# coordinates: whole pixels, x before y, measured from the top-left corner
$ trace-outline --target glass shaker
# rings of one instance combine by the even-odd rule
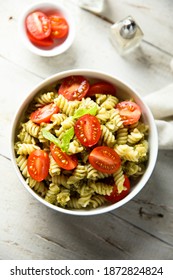
[[[144,34],[143,33],[141,29],[132,16],[128,16],[122,20],[118,22],[117,22],[111,26],[111,40],[113,44],[121,55],[125,54],[133,50],[137,47],[139,46]]]

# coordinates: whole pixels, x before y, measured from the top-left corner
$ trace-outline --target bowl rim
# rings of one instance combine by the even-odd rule
[[[79,216],[88,216],[102,214],[112,211],[124,205],[137,195],[141,191],[148,181],[154,169],[156,163],[158,152],[158,135],[156,126],[154,118],[148,106],[145,101],[136,91],[132,86],[127,83],[123,81],[115,75],[110,74],[103,71],[99,71],[96,69],[84,69],[80,69],[66,70],[52,75],[42,81],[30,90],[28,95],[22,100],[15,113],[13,119],[11,126],[10,143],[10,149],[11,159],[13,166],[20,181],[29,192],[39,201],[50,208],[62,213],[67,214]],[[149,148],[149,152],[150,156],[148,162],[145,173],[143,175],[137,183],[134,188],[125,198],[118,202],[110,205],[89,210],[75,209],[67,209],[56,206],[46,201],[34,192],[27,184],[18,167],[16,163],[16,158],[14,150],[15,130],[16,128],[23,110],[26,106],[33,98],[42,88],[47,86],[48,83],[53,83],[64,78],[70,75],[80,75],[88,77],[93,77],[97,79],[104,80],[112,82],[116,85],[116,84],[124,86],[132,93],[134,97],[140,100],[146,111],[149,124],[150,128],[151,127],[149,143],[149,147],[152,146],[152,149]]]
[[[75,37],[75,22],[70,12],[63,4],[59,3],[58,3],[54,0],[48,0],[46,1],[39,1],[35,3],[31,4],[24,9],[21,14],[18,21],[18,33],[20,41],[22,42],[25,47],[33,53],[40,56],[47,57],[51,57],[59,55],[63,53],[67,50],[69,49],[73,42]],[[42,9],[49,6],[60,11],[60,12],[66,19],[69,25],[69,32],[67,37],[60,45],[56,46],[51,49],[43,49],[36,46],[30,42],[30,41],[26,33],[25,22],[26,16],[33,11],[37,9]]]

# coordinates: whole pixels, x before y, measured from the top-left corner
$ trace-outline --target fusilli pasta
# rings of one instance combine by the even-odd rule
[[[14,149],[16,153],[16,161],[19,168],[28,185],[40,196],[48,202],[57,206],[70,209],[84,209],[95,208],[111,203],[105,198],[111,195],[116,185],[118,195],[126,189],[124,185],[126,177],[135,179],[144,174],[148,158],[148,141],[149,127],[143,122],[141,118],[129,125],[125,125],[118,106],[121,101],[115,96],[98,92],[90,96],[83,97],[79,100],[68,101],[63,94],[59,94],[57,90],[63,81],[57,81],[57,85],[50,86],[49,90],[40,91],[34,98],[27,109],[24,120],[21,120],[17,134]],[[81,116],[90,114],[95,116],[98,122],[101,135],[96,144],[84,146],[75,132],[75,125],[81,114]],[[34,180],[28,170],[28,159],[34,150],[42,150],[48,154],[49,166],[47,176],[41,181]],[[104,171],[100,171],[90,160],[91,151],[95,148],[100,146],[110,148],[120,159],[120,165],[115,171],[109,172],[109,166],[105,171],[103,166],[107,164],[100,154],[96,160]],[[32,120],[31,115],[34,111],[52,103],[58,107],[57,111],[51,114],[49,120],[45,119],[38,124]],[[56,146],[61,150],[62,160],[65,162],[75,158],[77,164],[71,169],[62,167],[51,150],[52,145]],[[92,136],[92,132],[95,128],[95,138],[99,130],[91,123],[87,124],[87,120],[83,120],[84,129],[81,133],[81,138],[84,133],[88,134],[89,141]],[[68,139],[68,131],[70,131],[71,135]],[[113,161],[110,154],[110,162]]]

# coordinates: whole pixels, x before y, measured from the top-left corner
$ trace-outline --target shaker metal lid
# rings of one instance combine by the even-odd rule
[[[125,39],[131,39],[135,36],[137,29],[137,25],[135,21],[130,17],[127,18],[122,21],[122,26],[120,30],[120,35]]]

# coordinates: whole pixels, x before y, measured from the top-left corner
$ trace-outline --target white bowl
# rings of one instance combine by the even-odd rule
[[[75,34],[75,25],[74,20],[69,11],[62,5],[58,3],[54,0],[44,2],[40,2],[33,4],[25,9],[20,16],[18,26],[19,36],[21,40],[27,49],[36,54],[40,56],[48,57],[52,57],[64,53],[72,44],[74,40]],[[65,18],[69,26],[69,31],[67,37],[64,39],[59,39],[59,44],[55,43],[52,47],[40,47],[33,44],[29,39],[26,32],[26,27],[25,22],[27,15],[36,10],[38,10],[46,13],[47,11],[52,10],[55,12],[57,11],[60,14]]]
[[[128,85],[122,81],[115,77],[102,72],[92,70],[80,69],[82,70],[71,70],[59,73],[52,76],[48,78],[39,84],[30,92],[25,100],[21,104],[18,109],[13,121],[11,135],[11,146],[12,160],[14,167],[19,179],[27,190],[39,201],[50,208],[63,213],[82,216],[86,216],[100,214],[114,210],[125,204],[136,196],[146,184],[151,175],[155,165],[157,157],[158,149],[158,137],[154,119],[151,112],[141,97],[137,94],[135,90]],[[117,97],[121,96],[121,99],[129,98],[133,98],[137,104],[139,104],[142,110],[142,118],[143,122],[149,125],[149,135],[148,139],[149,145],[149,158],[147,166],[144,174],[137,181],[133,186],[129,194],[125,198],[118,202],[114,204],[100,207],[95,209],[87,210],[73,210],[61,208],[51,204],[47,202],[36,194],[27,184],[20,171],[16,163],[15,153],[14,148],[14,143],[16,139],[16,132],[26,109],[36,94],[42,89],[70,75],[81,75],[86,77],[89,79],[103,80],[111,83],[116,86],[117,90]]]

